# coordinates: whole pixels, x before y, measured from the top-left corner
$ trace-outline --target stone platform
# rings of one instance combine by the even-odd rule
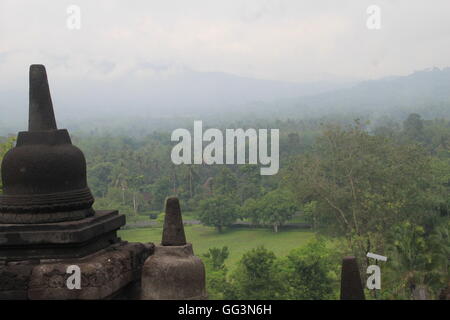
[[[3,261],[0,265],[0,299],[17,299],[26,300],[55,299],[59,300],[82,299],[90,300],[101,299],[139,299],[142,265],[149,256],[153,254],[154,244],[119,242],[95,253],[82,258],[70,259],[31,259],[20,261]],[[71,273],[67,273],[67,268],[72,265],[77,265],[81,271],[81,289],[68,289],[66,283]]]
[[[125,224],[125,216],[115,211],[97,211],[91,216],[81,220],[60,222],[41,224],[0,224],[0,260],[11,261],[29,259],[70,258],[77,258],[82,257],[100,250],[120,241],[116,234],[116,230]]]

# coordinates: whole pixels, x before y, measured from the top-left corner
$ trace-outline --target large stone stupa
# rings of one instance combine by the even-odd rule
[[[107,211],[94,211],[92,207],[94,200],[86,182],[86,163],[84,155],[77,147],[73,146],[67,130],[57,128],[45,67],[41,65],[32,65],[30,69],[29,114],[29,126],[27,131],[18,133],[16,146],[5,155],[1,168],[3,187],[3,193],[0,197],[0,298],[7,299],[15,298],[20,299],[101,299],[117,295],[132,283],[140,284],[140,270],[144,261],[152,252],[153,248],[152,244],[131,243],[123,242],[117,236],[116,231],[125,224],[125,217],[115,210]],[[82,281],[82,290],[69,290],[66,285],[66,281],[69,276],[66,271],[71,264],[81,267]]]

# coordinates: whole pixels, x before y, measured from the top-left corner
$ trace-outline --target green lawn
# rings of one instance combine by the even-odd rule
[[[275,233],[269,229],[240,228],[227,230],[222,233],[218,233],[214,228],[201,225],[185,226],[187,240],[193,244],[194,251],[197,256],[207,252],[208,248],[228,246],[230,254],[226,264],[232,269],[245,252],[251,249],[262,245],[271,250],[278,256],[286,255],[290,250],[300,247],[314,237],[314,233],[309,231],[301,230],[288,230]],[[132,242],[150,242],[159,243],[161,240],[162,228],[138,228],[119,231],[119,235],[125,240]]]

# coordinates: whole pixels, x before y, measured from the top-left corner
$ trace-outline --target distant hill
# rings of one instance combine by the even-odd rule
[[[345,82],[338,83],[330,82],[296,83],[248,78],[220,72],[197,72],[189,70],[184,70],[178,73],[169,75],[157,75],[153,77],[137,79],[132,74],[109,82],[83,83],[76,87],[78,94],[72,89],[66,99],[59,98],[64,104],[67,111],[75,111],[73,116],[78,116],[80,108],[90,111],[94,116],[98,115],[109,116],[178,117],[200,116],[234,112],[247,108],[252,108],[263,102],[270,102],[285,98],[292,98],[323,93],[329,91],[347,87],[353,83]]]
[[[401,120],[410,113],[417,112],[424,118],[445,117],[450,119],[450,68],[440,69],[435,68],[416,72],[407,76],[396,76],[361,82],[343,81],[304,83],[295,83],[247,78],[219,72],[197,72],[185,69],[173,74],[161,74],[156,71],[149,77],[131,73],[108,81],[64,78],[64,84],[52,78],[51,70],[48,70],[56,116],[61,127],[80,129],[111,126],[115,128],[132,126],[133,122],[140,121],[141,128],[149,124],[150,130],[179,125],[177,119],[210,119],[223,120],[275,118],[306,118],[339,115],[343,117],[366,117],[374,118],[386,116]],[[0,135],[26,129],[28,102],[28,84],[24,83],[23,88],[17,89],[0,88]],[[137,70],[142,73],[145,68]]]
[[[154,118],[183,117],[201,117],[252,109],[257,110],[261,103],[302,96],[322,93],[351,85],[350,81],[328,82],[296,83],[248,78],[220,72],[200,72],[184,69],[169,74],[145,65],[132,72],[117,78],[104,80],[72,79],[68,76],[62,81],[57,81],[52,75],[51,69],[47,70],[56,114],[60,124],[65,125],[82,122],[89,119],[117,120],[125,117]],[[21,88],[0,88],[0,109],[2,113],[0,120],[0,132],[19,126],[22,130],[26,127],[28,102],[28,84],[24,82]]]
[[[292,103],[287,109],[299,115],[304,114],[310,116],[337,113],[346,114],[350,113],[355,114],[378,116],[387,115],[397,118],[403,118],[411,112],[417,112],[425,118],[444,117],[450,118],[450,68],[440,69],[434,68],[416,72],[407,76],[389,77],[377,80],[360,82],[353,87],[301,98]]]

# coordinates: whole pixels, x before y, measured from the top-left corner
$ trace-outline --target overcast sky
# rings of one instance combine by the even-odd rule
[[[219,71],[253,78],[301,82],[306,81],[348,78],[366,79],[394,75],[405,75],[417,70],[435,66],[440,67],[450,66],[450,1],[446,0],[338,0],[317,0],[313,1],[291,0],[205,0],[123,1],[107,0],[85,1],[42,1],[0,0],[0,85],[10,87],[25,81],[29,64],[42,63],[51,69],[53,79],[75,78],[107,81],[127,74],[138,80],[143,77],[167,75],[185,69],[200,71]],[[368,6],[374,4],[381,8],[381,30],[369,30],[366,26]],[[73,3],[81,8],[81,30],[67,29],[67,7]]]

